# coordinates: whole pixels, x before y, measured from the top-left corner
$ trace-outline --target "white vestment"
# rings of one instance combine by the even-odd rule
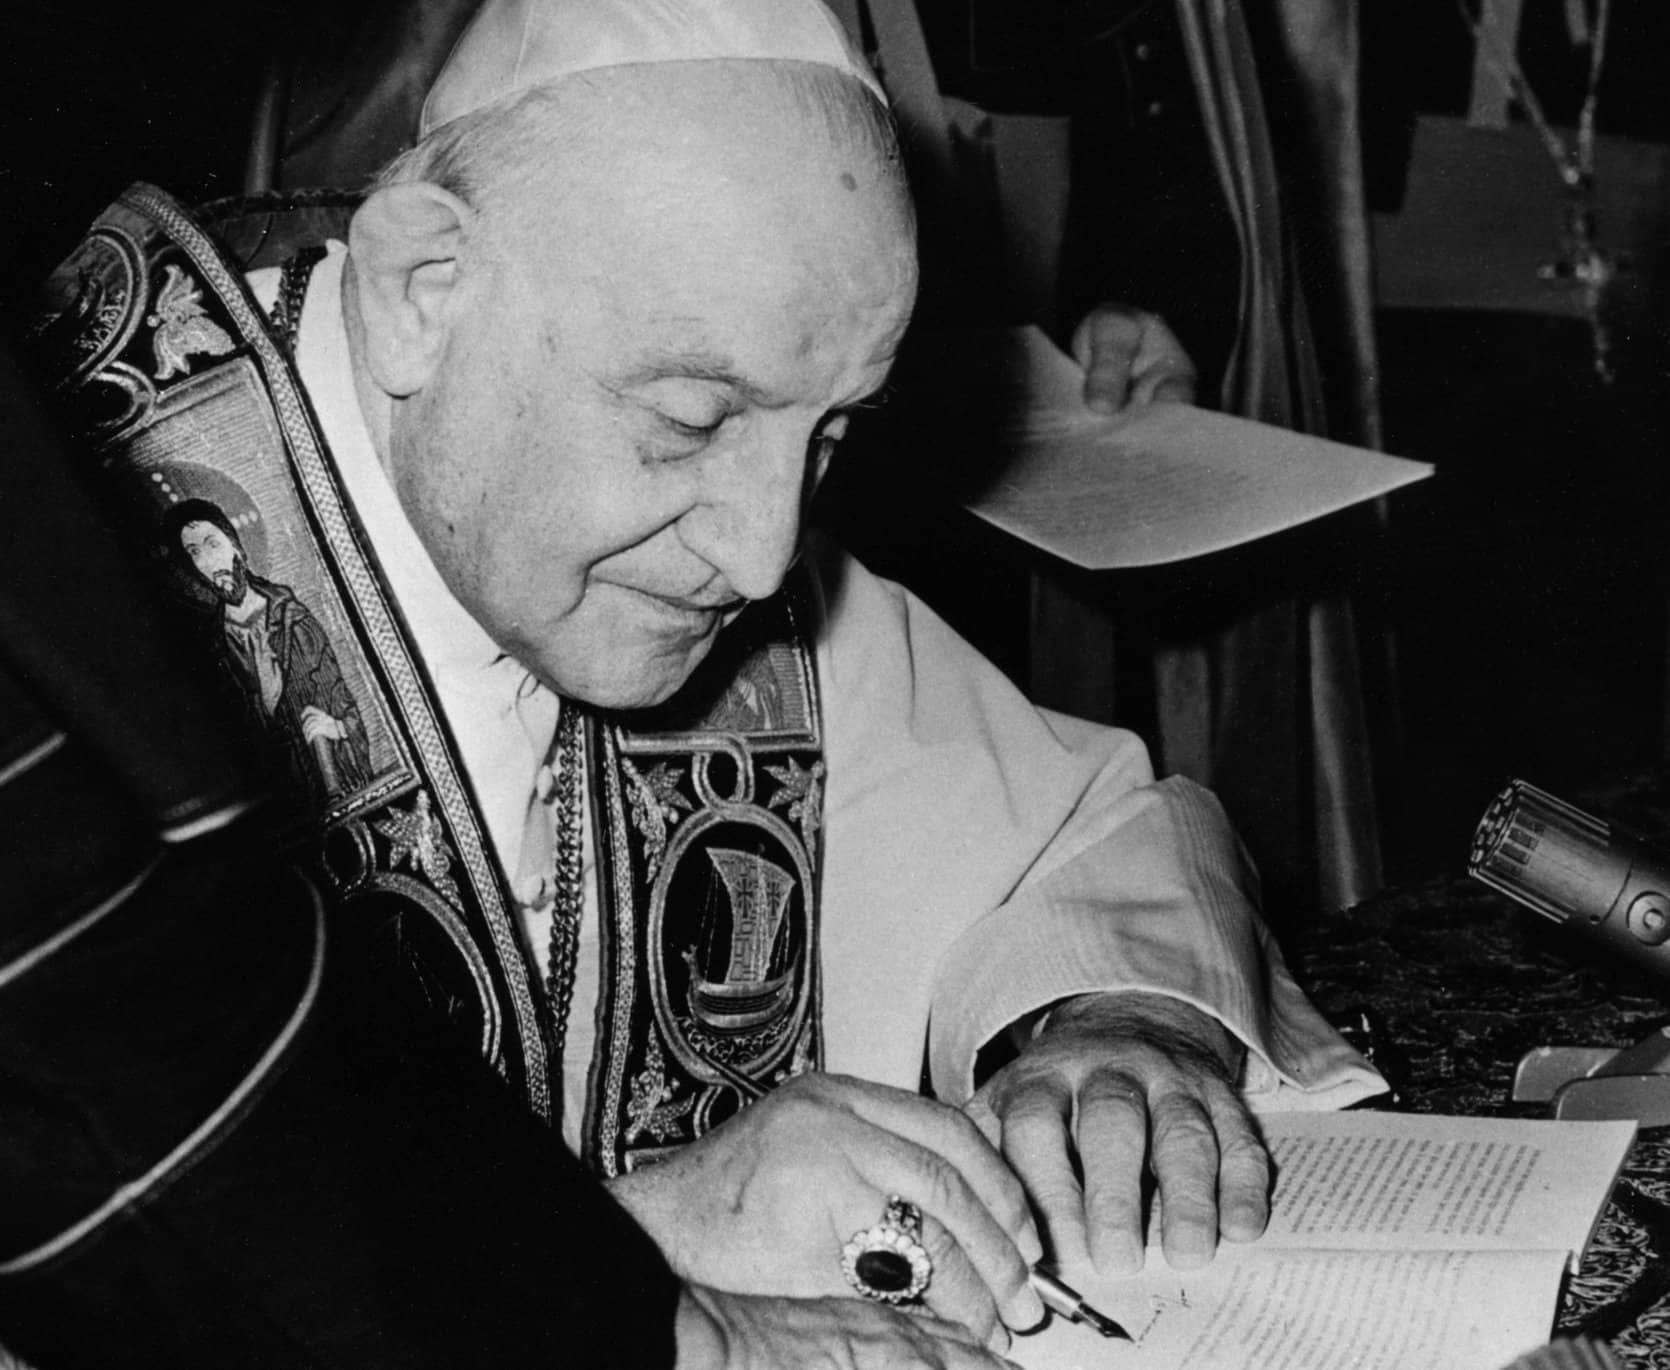
[[[976,1052],[999,1033],[1066,996],[1096,990],[1150,990],[1188,1001],[1223,1023],[1247,1048],[1243,1087],[1254,1108],[1337,1108],[1384,1086],[1298,991],[1254,908],[1254,880],[1242,849],[1211,795],[1181,778],[1154,783],[1146,747],[1132,734],[1039,710],[910,592],[874,576],[836,547],[813,538],[808,553],[821,607],[815,658],[824,699],[826,785],[821,945],[826,1068],[915,1091],[926,1054],[935,1093],[956,1104],[970,1096]],[[502,867],[513,878],[520,863],[524,816],[561,705],[499,650],[449,593],[407,520],[373,449],[352,382],[340,295],[345,249],[334,243],[310,283],[298,341],[298,365],[341,477],[432,679]],[[598,906],[587,834],[587,899],[565,1064],[565,1132],[576,1143],[599,990]],[[528,948],[544,973],[550,905],[523,913]],[[276,295],[276,272],[259,272],[250,282],[264,305]]]

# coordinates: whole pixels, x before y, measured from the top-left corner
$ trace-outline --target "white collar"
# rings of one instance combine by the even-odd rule
[[[333,241],[310,279],[297,342],[297,364],[348,497],[431,680],[504,869],[514,874],[520,858],[524,818],[534,775],[555,728],[558,698],[500,648],[450,592],[413,528],[378,456],[354,386],[341,291],[347,248]]]

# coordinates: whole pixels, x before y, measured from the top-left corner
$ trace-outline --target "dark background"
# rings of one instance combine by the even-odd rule
[[[5,146],[0,155],[0,247],[5,247],[5,283],[13,297],[56,261],[103,206],[133,179],[151,179],[188,203],[238,190],[259,75],[289,29],[330,8],[319,0],[243,0],[235,5],[188,0],[162,5],[12,0],[0,38],[0,121]]]
[[[1666,323],[1660,240],[1655,261],[1635,261],[1638,280],[1659,266],[1660,283],[1614,331],[1616,380],[1597,380],[1586,323],[1527,314],[1381,309],[1377,320],[1386,447],[1437,464],[1436,479],[1394,500],[1386,587],[1399,669],[1402,738],[1393,761],[1401,798],[1388,815],[1393,877],[1460,866],[1471,826],[1496,787],[1516,775],[1570,796],[1655,767],[1665,755],[1667,578],[1663,550],[1670,514]],[[1417,112],[1466,113],[1474,50],[1454,0],[1414,0],[1393,6],[1366,1],[1363,10],[1365,127],[1371,209],[1395,212],[1405,189],[1409,130]],[[1601,134],[1662,143],[1670,139],[1670,7],[1648,0],[1615,0],[1596,120]],[[1587,80],[1587,55],[1570,47],[1560,0],[1526,0],[1518,59],[1551,121],[1568,129],[1577,119]],[[1559,258],[1558,219],[1547,226],[1549,261]]]

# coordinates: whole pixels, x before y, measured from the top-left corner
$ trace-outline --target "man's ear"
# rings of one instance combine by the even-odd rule
[[[454,310],[460,251],[475,223],[476,213],[459,197],[432,183],[410,182],[381,188],[371,194],[353,217],[349,231],[349,255],[354,271],[357,307],[363,327],[364,359],[373,379],[384,392],[397,398],[413,394],[427,383],[441,356]]]

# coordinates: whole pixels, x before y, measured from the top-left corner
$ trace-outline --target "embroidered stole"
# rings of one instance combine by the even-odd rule
[[[522,1094],[534,1114],[553,1121],[561,1106],[561,1063],[550,1059],[546,999],[520,943],[513,902],[433,690],[343,490],[289,356],[212,239],[164,193],[139,183],[126,191],[50,278],[31,335],[56,399],[94,457],[97,484],[138,565],[154,576],[177,609],[180,645],[236,698],[250,733],[237,741],[267,759],[278,798],[274,839],[305,851],[328,885],[340,935],[368,938],[398,976]],[[630,1169],[700,1135],[788,1076],[821,1062],[817,853],[824,771],[819,702],[804,608],[793,589],[743,615],[680,694],[652,713],[590,718],[586,730],[587,779],[599,860],[604,978],[583,1137],[587,1159],[605,1175]],[[239,577],[255,595],[282,682],[258,679],[226,628]],[[187,526],[237,549],[241,571],[196,570],[180,544]]]

